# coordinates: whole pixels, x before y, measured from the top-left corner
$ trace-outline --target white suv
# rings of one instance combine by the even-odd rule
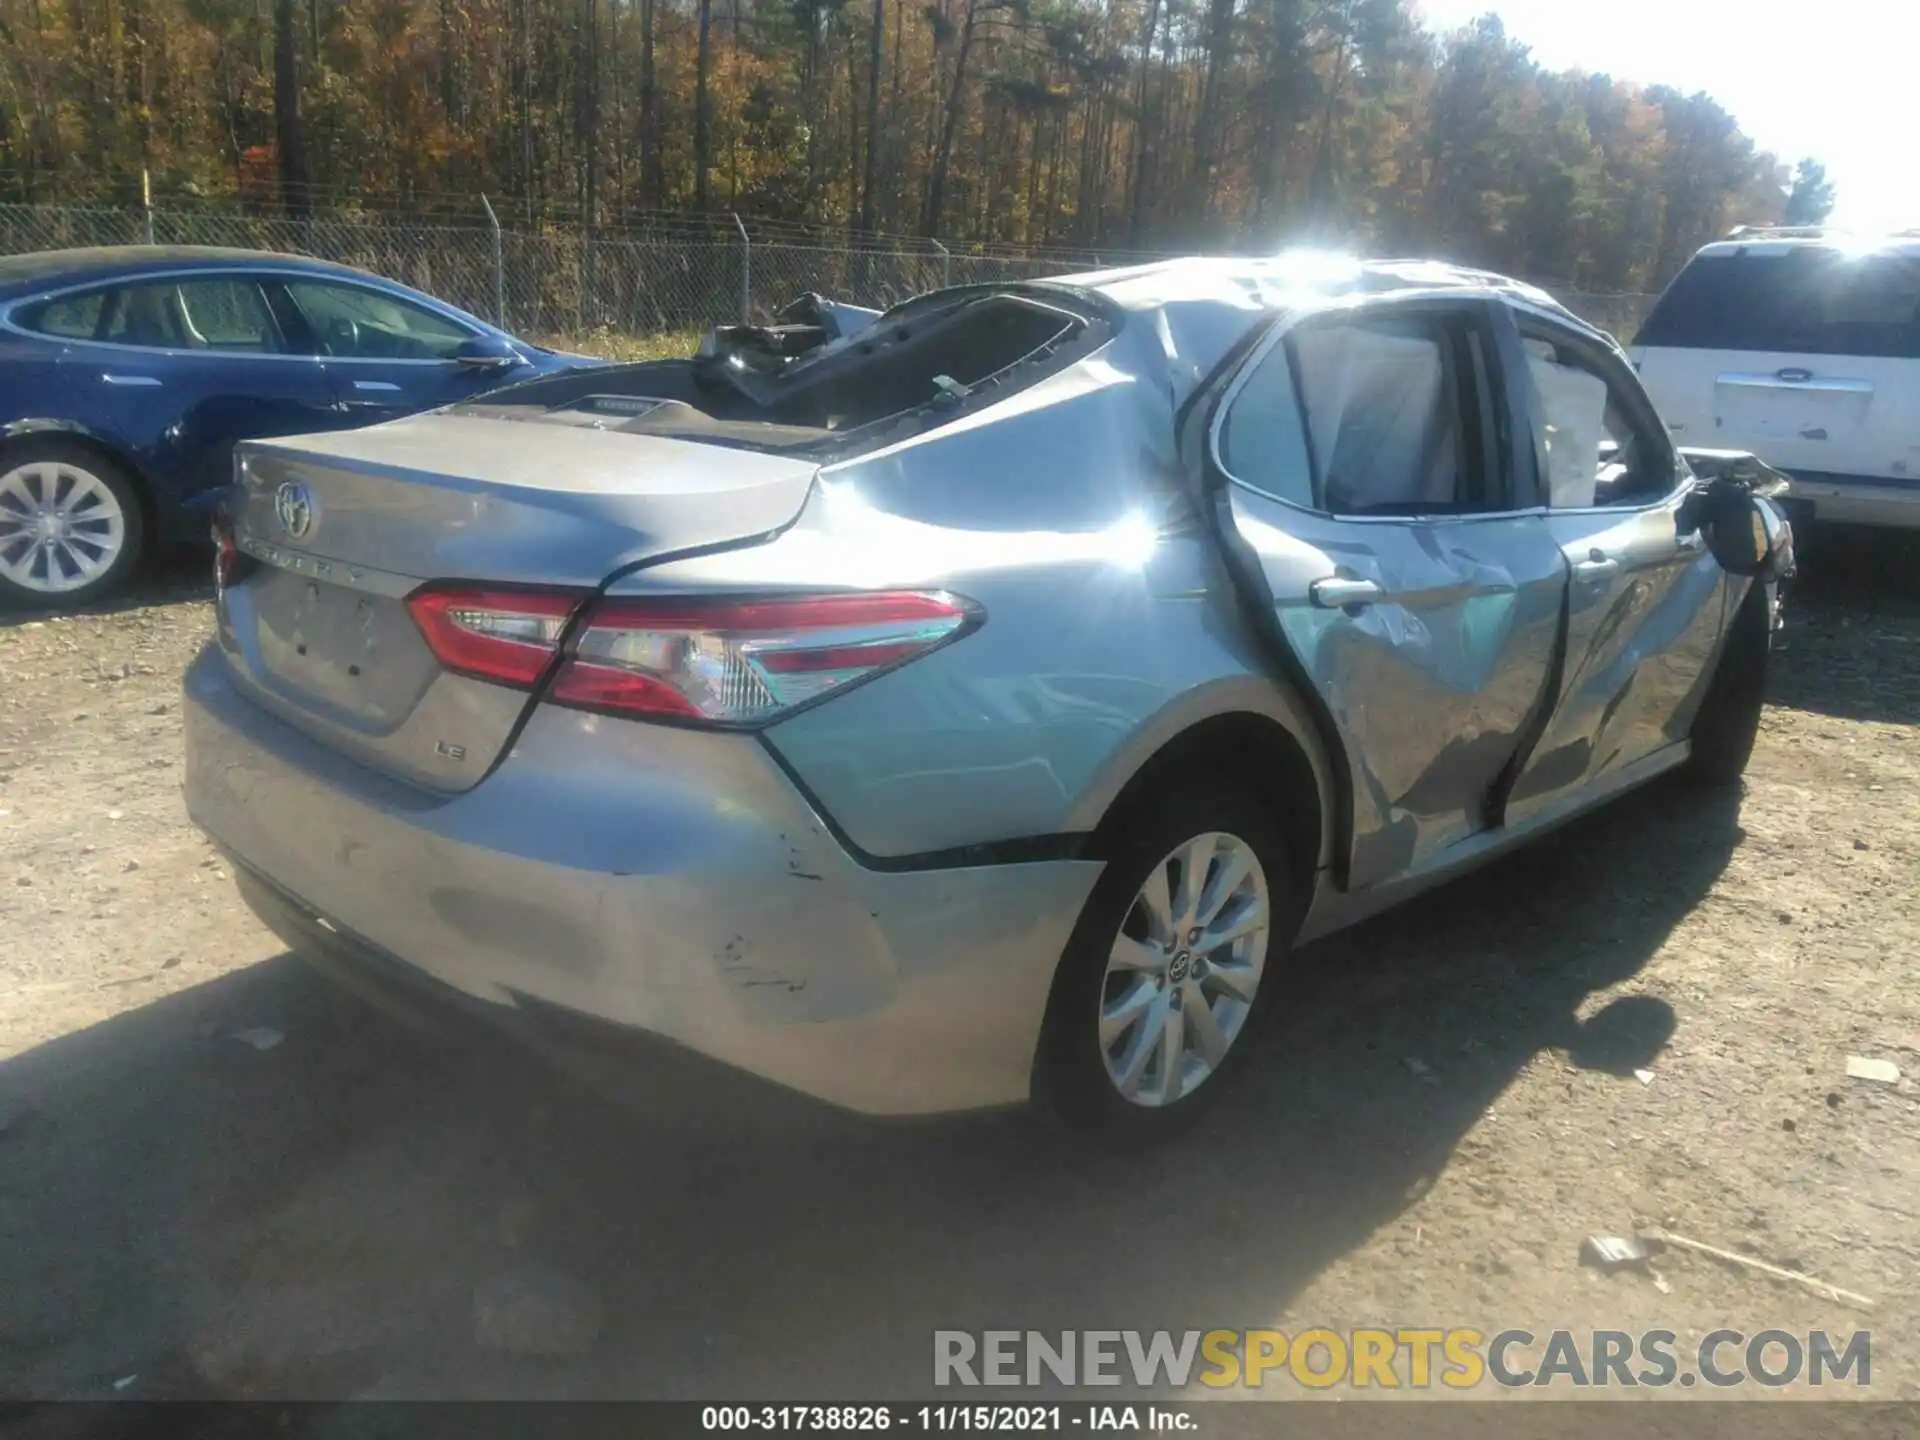
[[[1909,234],[1870,243],[1815,229],[1744,229],[1701,250],[1680,272],[1650,312],[1629,354],[1679,446],[1750,451],[1793,478],[1789,501],[1818,520],[1920,529],[1920,235]]]

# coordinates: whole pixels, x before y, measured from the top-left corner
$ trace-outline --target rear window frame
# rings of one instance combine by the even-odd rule
[[[1517,479],[1531,506],[1554,517],[1594,514],[1625,515],[1657,509],[1670,503],[1694,479],[1682,461],[1677,443],[1630,360],[1606,334],[1586,330],[1534,305],[1514,304],[1507,309],[1501,331],[1509,404],[1521,432],[1520,453],[1528,458],[1522,474]],[[1597,504],[1583,507],[1552,507],[1549,502],[1545,439],[1525,361],[1523,342],[1530,331],[1579,357],[1617,393],[1645,436],[1660,448],[1673,472],[1673,482],[1664,490],[1634,497],[1634,503]]]
[[[887,447],[934,433],[1035,388],[1097,354],[1131,323],[1128,312],[1102,293],[1059,281],[1012,281],[957,286],[919,296],[891,308],[862,329],[809,352],[775,376],[749,377],[739,393],[745,405],[766,407],[789,378],[805,379],[803,367],[840,360],[904,320],[920,326],[984,298],[1013,297],[1074,322],[1066,331],[967,387],[967,392],[931,396],[919,404],[844,430],[822,430],[819,442],[769,446],[742,436],[683,437],[694,443],[810,459],[823,466],[845,464]],[[754,416],[727,413],[702,391],[697,369],[708,362],[693,357],[619,364],[532,377],[448,406],[448,413],[481,415],[518,422],[533,422],[578,407],[594,396],[617,400],[681,400],[717,421],[754,423]]]

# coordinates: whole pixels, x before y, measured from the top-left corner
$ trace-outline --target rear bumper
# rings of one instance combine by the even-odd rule
[[[1053,969],[1100,865],[1061,861],[902,872],[864,870],[842,849],[755,739],[642,725],[541,706],[497,771],[472,791],[446,798],[382,777],[324,748],[238,694],[219,651],[208,649],[186,673],[187,803],[194,821],[264,882],[249,899],[269,896],[307,930],[282,936],[306,950],[327,927],[361,953],[389,957],[481,1003],[504,1008],[543,1003],[664,1038],[789,1088],[862,1113],[905,1115],[975,1109],[1024,1101]]]
[[[1786,497],[1790,509],[1810,510],[1815,521],[1895,528],[1920,528],[1920,480],[1901,480],[1800,471],[1791,473],[1791,487]]]
[[[818,1121],[820,1109],[846,1114],[648,1033],[519,996],[515,1005],[491,1003],[461,992],[323,919],[231,855],[240,896],[254,912],[309,967],[411,1029],[442,1039],[504,1038],[588,1081],[604,1098],[643,1097],[653,1124],[667,1119],[694,1127],[717,1122],[731,1128],[750,1115],[785,1129]],[[794,1098],[791,1106],[767,1105],[774,1096]]]

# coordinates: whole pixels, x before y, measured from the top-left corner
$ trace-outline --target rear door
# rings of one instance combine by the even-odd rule
[[[230,482],[234,447],[240,440],[324,429],[335,423],[331,390],[315,359],[292,353],[255,275],[225,271],[145,279],[103,288],[83,296],[93,324],[88,338],[70,338],[61,371],[69,416],[99,433],[120,437],[135,450],[142,468],[170,498],[183,498]]]
[[[42,301],[31,300],[15,306],[6,316],[7,323],[0,326],[0,425],[61,415],[67,406],[63,365],[70,340],[92,338],[105,302],[105,292],[95,289]]]
[[[1345,753],[1353,814],[1347,888],[1362,888],[1435,863],[1446,848],[1495,823],[1503,782],[1543,711],[1558,640],[1567,565],[1543,515],[1514,505],[1515,431],[1499,381],[1493,305],[1474,299],[1409,297],[1303,318],[1261,344],[1224,397],[1214,421],[1212,459],[1225,474],[1232,519],[1257,561],[1281,635],[1326,706]]]
[[[1506,339],[1518,352],[1506,369],[1514,385],[1513,410],[1525,417],[1548,528],[1565,556],[1570,575],[1565,660],[1551,717],[1509,796],[1508,819],[1516,823],[1681,741],[1691,723],[1724,618],[1729,581],[1697,533],[1680,535],[1677,514],[1693,483],[1652,406],[1623,358],[1598,338],[1543,314],[1518,311]]]
[[[1701,254],[1682,272],[1651,313],[1636,345],[1641,377],[1681,445],[1748,450],[1789,473],[1845,475],[1920,483],[1920,293],[1920,258],[1892,249],[1862,254],[1793,242],[1756,243]]]
[[[307,344],[320,356],[337,404],[357,424],[371,423],[463,401],[505,382],[512,367],[465,364],[456,357],[461,346],[482,332],[446,314],[381,290],[348,282],[284,276],[280,282],[291,326],[304,331]]]

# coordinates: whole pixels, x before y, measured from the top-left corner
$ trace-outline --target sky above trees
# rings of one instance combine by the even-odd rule
[[[1909,0],[1827,0],[1805,7],[1733,6],[1717,0],[1420,0],[1428,23],[1450,28],[1492,10],[1543,65],[1604,71],[1626,80],[1705,90],[1728,108],[1757,143],[1792,161],[1811,156],[1823,163],[1836,188],[1835,223],[1872,231],[1920,227],[1920,165],[1913,161],[1906,95],[1911,87],[1914,55],[1920,51],[1920,6]]]

